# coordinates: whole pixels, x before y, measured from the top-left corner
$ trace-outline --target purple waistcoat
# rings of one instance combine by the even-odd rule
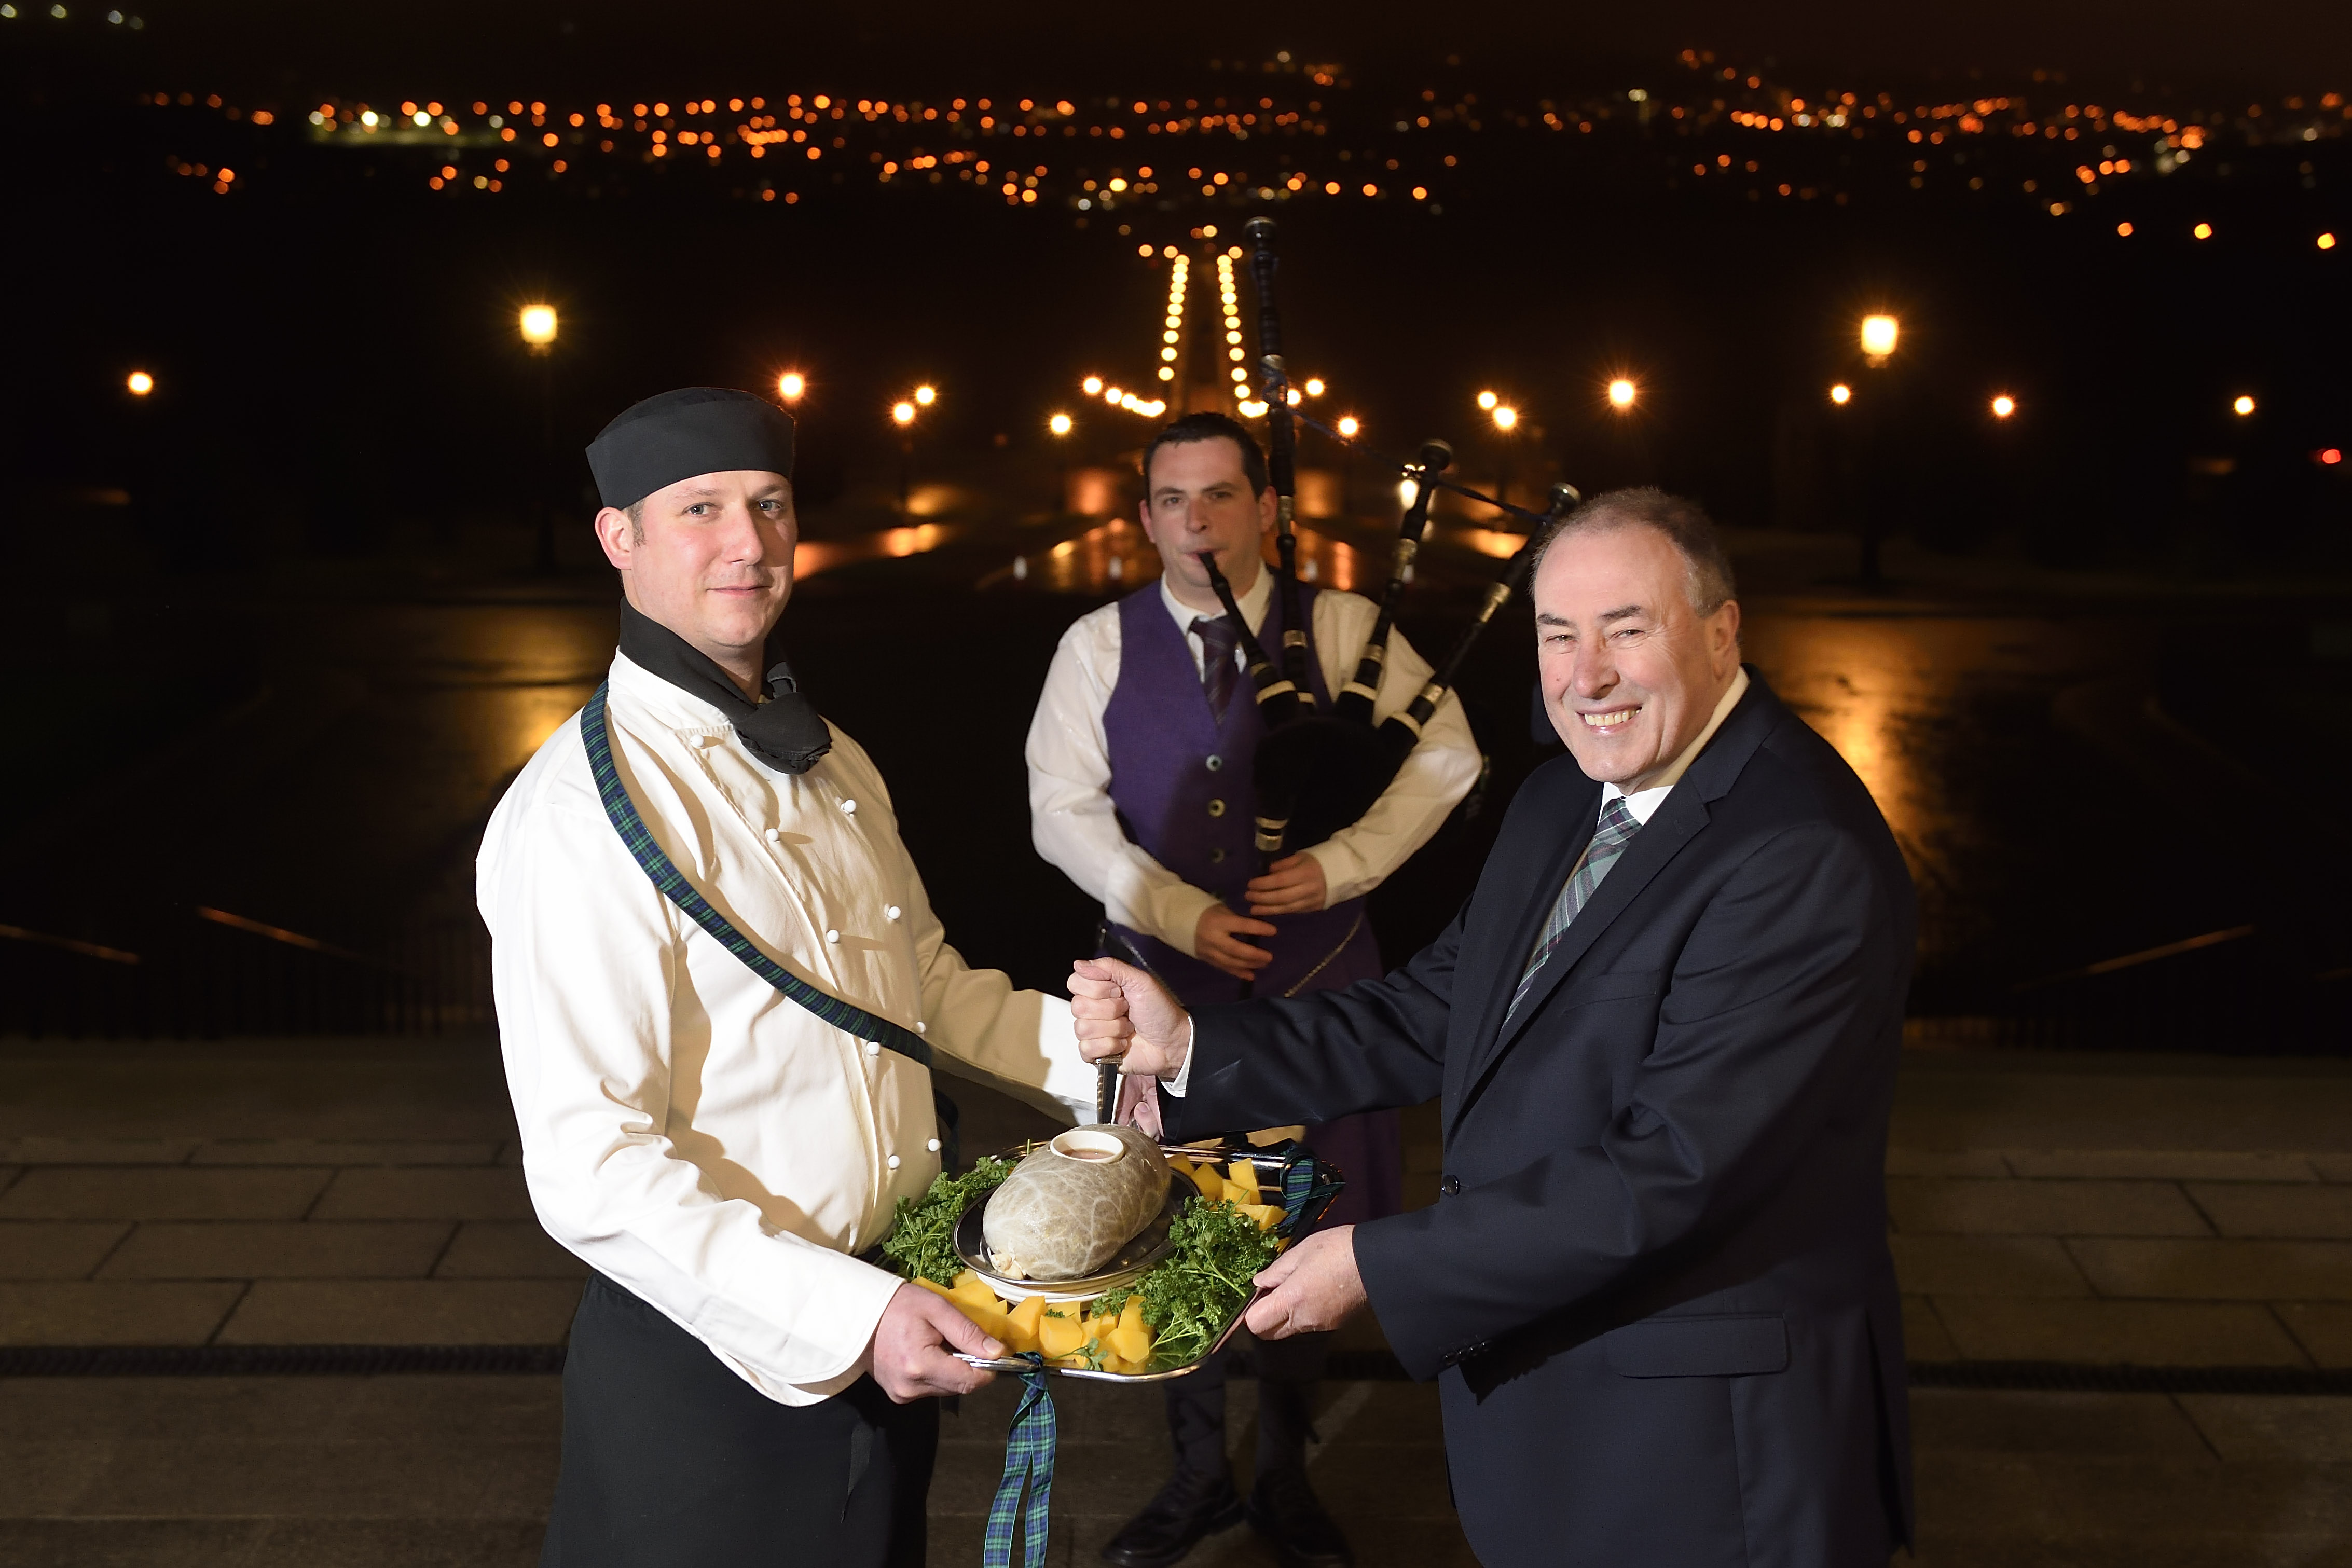
[[[1120,671],[1103,719],[1111,773],[1110,793],[1127,837],[1173,873],[1246,913],[1245,886],[1260,870],[1254,833],[1256,805],[1251,769],[1263,728],[1250,682],[1239,680],[1222,723],[1214,717],[1187,641],[1153,582],[1120,601]],[[1250,939],[1275,955],[1255,978],[1252,994],[1263,998],[1345,986],[1384,973],[1360,897],[1315,913],[1276,918],[1276,937]],[[1397,1212],[1401,1174],[1394,1112],[1382,1111],[1310,1128],[1307,1142],[1346,1173],[1349,1183],[1327,1223],[1345,1223]],[[1114,925],[1113,931],[1188,1005],[1239,1000],[1242,983],[1198,959],[1144,934]],[[1285,627],[1277,592],[1256,635],[1263,647],[1277,651]],[[1319,706],[1331,701],[1312,644],[1311,590],[1301,607],[1308,616],[1310,684]]]

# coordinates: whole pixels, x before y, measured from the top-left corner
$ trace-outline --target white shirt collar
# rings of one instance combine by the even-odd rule
[[[1248,591],[1237,596],[1237,604],[1250,630],[1255,634],[1262,625],[1270,604],[1273,591],[1273,571],[1262,564],[1256,579]],[[1175,620],[1180,630],[1190,636],[1192,619],[1202,616],[1203,613],[1180,602],[1170,588],[1165,573],[1160,578],[1160,592],[1163,605]],[[1215,618],[1213,614],[1205,618]]]

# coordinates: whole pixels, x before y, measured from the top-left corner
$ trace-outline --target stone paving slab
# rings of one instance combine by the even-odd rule
[[[2099,1295],[2106,1297],[2222,1300],[2352,1300],[2352,1243],[2202,1238],[2076,1237],[2063,1244]]]
[[[1892,1146],[1888,1148],[1885,1170],[1889,1176],[1966,1177],[2001,1178],[2015,1174],[2000,1150],[1926,1150]]]
[[[370,1166],[484,1166],[493,1163],[501,1144],[488,1140],[455,1142],[281,1139],[204,1142],[192,1152],[190,1163],[199,1165],[309,1165],[340,1167]]]
[[[76,1279],[89,1276],[132,1227],[127,1221],[0,1221],[0,1280]]]
[[[2304,1154],[2271,1152],[2128,1150],[2053,1150],[2050,1151],[2007,1151],[2001,1155],[2012,1173],[2020,1177],[2186,1180],[2223,1182],[2312,1183],[2321,1178],[2310,1157]]]
[[[2311,1155],[2311,1163],[2323,1180],[2335,1183],[2352,1183],[2352,1153],[2332,1152]]]
[[[2024,1297],[2075,1297],[2092,1294],[2091,1286],[2058,1238],[2043,1236],[1896,1235],[1889,1238],[1899,1283],[1906,1293],[1931,1295],[1993,1295]]]
[[[2195,1184],[2189,1185],[2189,1194],[2212,1218],[2215,1227],[2224,1236],[2284,1237],[2352,1238],[2352,1186],[2325,1185]]]
[[[562,1341],[580,1298],[580,1285],[569,1280],[265,1280],[254,1284],[219,1332],[217,1342],[227,1344],[551,1344]]]
[[[1964,1360],[2170,1366],[2280,1366],[2310,1364],[2298,1344],[2265,1305],[2126,1300],[2019,1300],[2006,1298],[1954,1296],[1935,1299],[1936,1313]]]
[[[488,1167],[477,1169],[349,1169],[339,1171],[318,1205],[314,1217],[321,1219],[362,1219],[418,1218],[472,1220],[528,1220],[533,1214],[520,1170]]]
[[[64,1166],[32,1169],[0,1195],[0,1219],[91,1220],[96,1219],[301,1219],[326,1187],[332,1172],[318,1169],[250,1169],[122,1168]]]
[[[2159,1182],[1990,1180],[1933,1178],[1893,1178],[1887,1183],[1890,1212],[1897,1233],[2012,1234],[2047,1236],[2090,1235],[2210,1235],[2212,1229],[2176,1184]]]
[[[1914,1389],[1909,1396],[1915,1447],[1923,1451],[2021,1455],[2102,1454],[2198,1463],[2213,1458],[2197,1424],[2170,1394],[2063,1391]]]
[[[191,1137],[162,1139],[94,1139],[34,1135],[0,1140],[0,1160],[20,1164],[116,1165],[174,1165],[185,1163],[201,1141]]]
[[[2315,1397],[2182,1394],[2176,1401],[2222,1462],[2257,1461],[2352,1467],[2352,1398]]]
[[[207,1343],[247,1288],[238,1282],[26,1281],[0,1284],[0,1343],[14,1345],[192,1345]]]
[[[463,1224],[433,1272],[436,1278],[542,1278],[585,1280],[590,1271],[586,1264],[551,1239],[532,1221],[480,1221]]]
[[[2352,1369],[2352,1307],[2333,1304],[2284,1303],[2277,1308],[2277,1312],[2316,1364],[2326,1369]]]
[[[1912,1362],[1955,1363],[1962,1358],[1929,1298],[1906,1294],[1901,1300],[1906,1359]]]
[[[106,1262],[99,1278],[163,1279],[420,1279],[432,1272],[456,1228],[447,1222],[212,1222],[142,1224]]]

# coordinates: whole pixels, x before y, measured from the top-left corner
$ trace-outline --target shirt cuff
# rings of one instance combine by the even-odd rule
[[[1188,1045],[1184,1059],[1174,1078],[1161,1082],[1160,1090],[1173,1098],[1182,1099],[1187,1096],[1190,1078],[1197,1050],[1197,1023],[1193,1026],[1194,1037]]]

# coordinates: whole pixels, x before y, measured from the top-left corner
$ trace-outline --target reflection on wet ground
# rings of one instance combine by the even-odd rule
[[[192,647],[222,625],[213,658],[258,694],[156,758],[111,754],[92,776],[60,768],[0,851],[0,924],[127,952],[159,952],[184,939],[198,905],[370,954],[471,928],[469,860],[482,823],[506,782],[591,691],[612,657],[611,579],[583,569],[551,584],[502,581],[416,593],[292,593],[263,580],[217,584],[123,612]],[[1748,658],[1855,767],[1888,816],[1920,886],[1923,924],[1915,1012],[1979,1015],[2036,979],[2240,928],[2295,932],[2297,973],[2321,976],[2347,964],[2331,889],[2344,857],[2320,836],[2278,832],[2220,855],[2200,851],[2216,803],[2245,791],[2152,707],[2161,616],[2152,609],[2018,614],[1905,598],[1778,593],[1748,601]],[[1055,639],[1077,614],[1157,575],[1157,555],[1135,521],[1061,518],[993,526],[946,519],[803,543],[785,637],[819,701],[881,762],[939,904],[973,955],[1043,983],[1092,922],[1082,900],[1029,851],[1019,744]],[[1498,620],[1459,689],[1496,765],[1482,815],[1453,824],[1375,902],[1392,956],[1432,933],[1464,894],[1510,789],[1549,754],[1527,734],[1529,625],[1519,609]],[[1518,535],[1450,525],[1426,549],[1402,623],[1424,652],[1450,641]],[[1301,573],[1321,585],[1379,592],[1388,544],[1375,526],[1320,525],[1301,531]],[[25,963],[23,944],[0,942],[0,965]],[[213,926],[206,942],[267,941]]]

